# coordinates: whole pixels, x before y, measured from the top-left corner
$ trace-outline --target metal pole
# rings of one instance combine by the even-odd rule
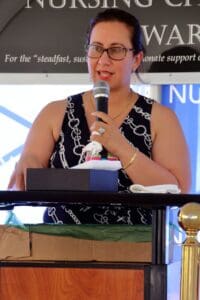
[[[198,300],[199,290],[199,278],[200,244],[197,239],[197,235],[200,228],[200,204],[196,203],[188,203],[181,208],[179,214],[178,219],[179,223],[182,228],[186,233],[186,239],[182,246],[182,259],[181,282],[181,291],[180,300]]]

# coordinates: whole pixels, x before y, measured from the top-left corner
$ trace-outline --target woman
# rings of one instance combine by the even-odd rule
[[[169,109],[151,100],[137,94],[130,89],[131,76],[140,66],[145,52],[141,40],[141,30],[138,20],[127,12],[117,9],[109,9],[98,14],[89,26],[87,41],[87,47],[88,69],[93,84],[100,80],[106,81],[110,87],[110,93],[108,107],[108,114],[101,112],[96,112],[92,90],[81,94],[70,97],[66,100],[50,103],[43,109],[34,122],[27,139],[23,152],[10,181],[9,189],[15,184],[17,189],[25,189],[26,168],[44,167],[67,168],[80,163],[82,150],[89,140],[99,141],[110,154],[120,160],[123,168],[119,173],[119,190],[125,191],[133,183],[138,183],[143,185],[176,184],[183,193],[188,192],[190,185],[190,169],[187,146],[179,123],[174,113]],[[151,213],[146,210],[112,206],[108,207],[98,207],[94,209],[81,205],[67,206],[46,209],[45,221],[52,222],[77,223],[122,223],[131,224],[151,222]],[[97,122],[97,117],[102,120]]]

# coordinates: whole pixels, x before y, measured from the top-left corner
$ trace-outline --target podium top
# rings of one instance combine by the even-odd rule
[[[66,191],[0,191],[0,209],[6,209],[12,206],[54,206],[63,204],[82,203],[96,205],[102,204],[103,205],[115,204],[132,206],[133,207],[139,206],[148,208],[153,209],[157,209],[164,208],[168,206],[175,206],[179,207],[187,203],[192,202],[200,203],[200,194],[165,194],[133,193],[122,193],[106,192]]]

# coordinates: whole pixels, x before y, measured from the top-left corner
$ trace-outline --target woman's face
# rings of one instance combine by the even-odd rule
[[[124,59],[119,61],[109,58],[107,52],[104,51],[100,58],[88,58],[88,68],[91,80],[95,83],[99,80],[103,80],[108,82],[111,89],[117,89],[126,87],[130,87],[131,74],[139,65],[141,61],[142,57],[141,53],[135,57],[132,51],[127,51],[126,55]],[[130,29],[123,23],[116,21],[110,21],[108,22],[101,22],[95,25],[91,33],[90,41],[90,45],[98,45],[107,48],[115,46],[121,46],[129,49],[134,47],[131,43],[131,33]]]

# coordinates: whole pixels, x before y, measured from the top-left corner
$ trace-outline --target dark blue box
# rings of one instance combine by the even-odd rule
[[[118,192],[118,171],[105,170],[93,169],[65,169],[43,168],[31,168],[27,169],[27,173],[26,186],[28,191],[35,190],[63,190],[86,191],[107,191]]]

